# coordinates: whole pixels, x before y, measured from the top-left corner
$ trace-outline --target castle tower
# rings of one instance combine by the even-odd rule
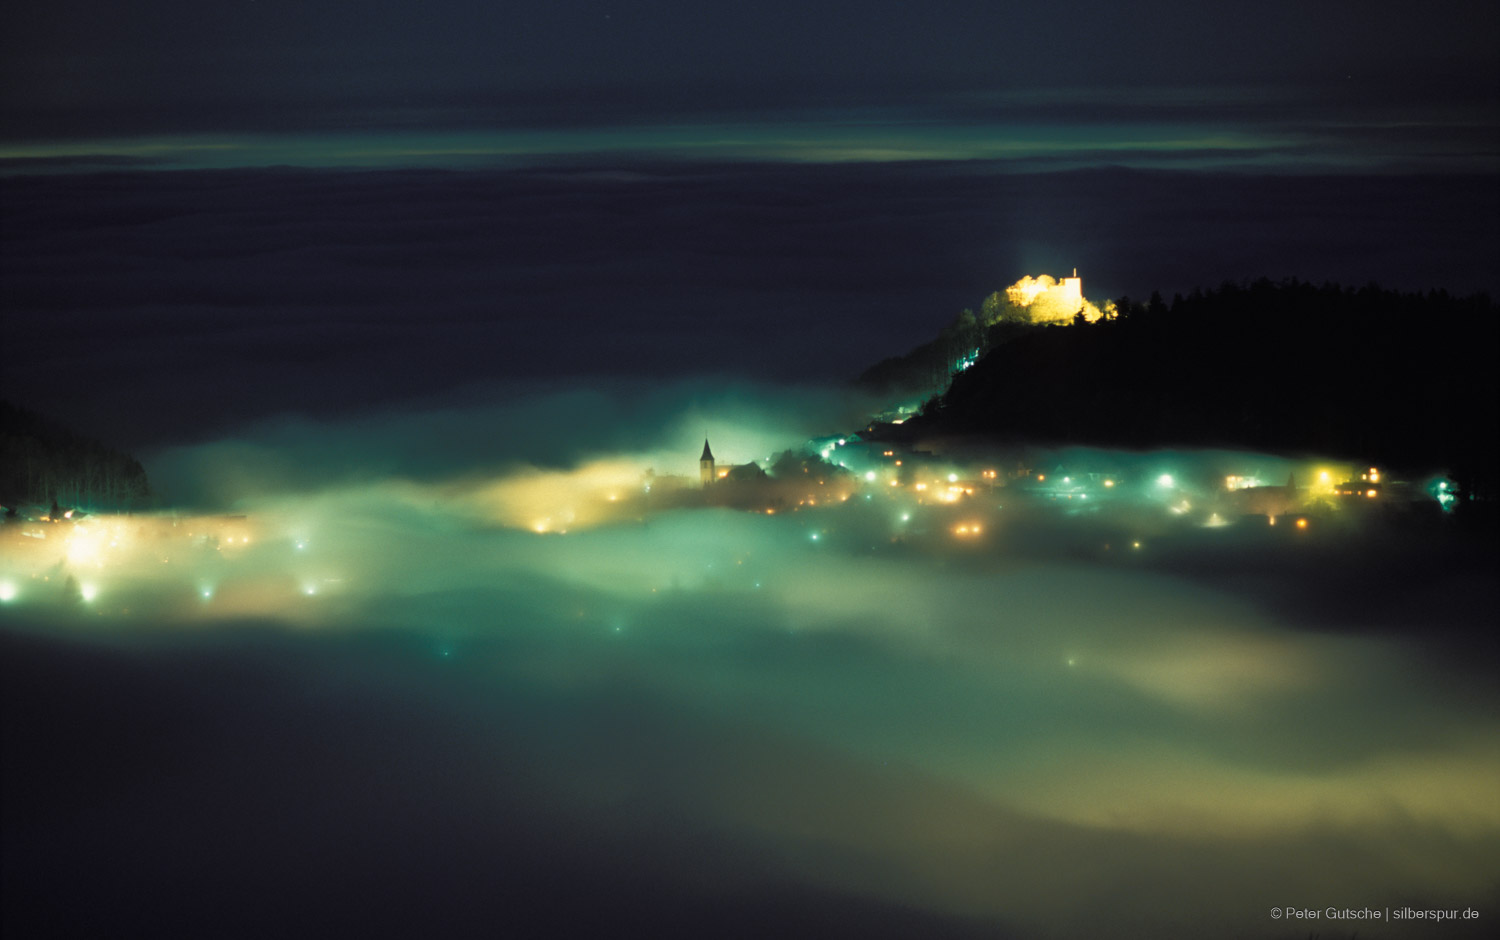
[[[706,437],[700,461],[700,477],[703,486],[707,486],[715,480],[715,460]]]
[[[1077,274],[1077,269],[1074,267],[1072,277],[1064,277],[1059,285],[1059,296],[1068,311],[1076,311],[1082,308],[1084,303],[1081,287],[1081,279]]]

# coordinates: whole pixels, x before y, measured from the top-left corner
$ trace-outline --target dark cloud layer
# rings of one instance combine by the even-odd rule
[[[284,410],[327,414],[484,382],[705,373],[835,382],[927,338],[959,310],[1020,276],[1079,269],[1090,298],[1177,291],[1262,275],[1464,292],[1495,287],[1497,189],[1489,177],[1296,177],[1123,171],[1015,174],[985,163],[815,166],[595,162],[547,168],[458,172],[227,171],[14,177],[8,180],[0,294],[7,312],[4,395],[126,442],[161,441]]]
[[[1431,115],[1456,102],[1494,102],[1493,43],[1498,23],[1492,5],[1465,0],[1416,5],[1396,2],[1205,5],[1187,0],[1155,0],[1127,8],[1094,0],[1058,4],[957,2],[921,8],[898,2],[808,4],[784,2],[709,8],[682,0],[619,5],[583,0],[517,6],[450,0],[414,11],[403,3],[293,3],[274,0],[209,8],[179,0],[154,0],[124,9],[75,0],[18,9],[0,41],[0,104],[13,118],[4,131],[12,137],[165,131],[625,122],[794,108],[915,106],[931,114],[972,96],[1079,90],[1098,102],[1122,87],[1196,89],[1215,97],[1246,86],[1291,101],[1320,100],[1326,117],[1343,101],[1388,112],[1399,101]]]

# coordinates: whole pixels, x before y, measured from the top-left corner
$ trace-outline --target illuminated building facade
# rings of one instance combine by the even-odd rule
[[[1006,296],[1013,306],[1027,308],[1033,323],[1069,323],[1078,312],[1083,311],[1087,320],[1097,320],[1101,314],[1099,310],[1085,300],[1082,291],[1082,281],[1075,268],[1072,275],[1058,280],[1044,274],[1036,277],[1026,276],[1006,289]]]
[[[1081,280],[1075,267],[1072,276],[1062,278],[1055,290],[1058,301],[1067,309],[1076,311],[1082,308],[1084,304],[1084,300],[1081,288]]]

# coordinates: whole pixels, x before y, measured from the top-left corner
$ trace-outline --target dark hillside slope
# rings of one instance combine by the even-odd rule
[[[1121,318],[1089,325],[1050,328],[997,347],[954,381],[908,428],[912,434],[983,433],[1031,440],[1125,446],[1235,446],[1285,453],[1342,454],[1412,467],[1445,468],[1492,487],[1496,476],[1500,335],[1496,305],[1486,296],[1455,298],[1444,293],[1402,294],[1371,287],[1356,289],[1263,281],[1193,294],[1154,309],[1123,303]]]

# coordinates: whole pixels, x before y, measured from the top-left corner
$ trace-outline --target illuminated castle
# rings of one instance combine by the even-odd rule
[[[1082,293],[1081,280],[1075,267],[1072,276],[1058,280],[1044,274],[1036,277],[1026,276],[1006,289],[1007,298],[1015,307],[1028,308],[1032,322],[1042,323],[1069,322],[1081,309],[1089,321],[1098,320],[1100,313],[1097,308],[1087,302]]]
[[[707,438],[705,438],[705,444],[700,459],[700,476],[702,485],[706,487],[715,480],[715,460],[709,445]]]
[[[1082,308],[1084,304],[1084,300],[1081,288],[1081,279],[1074,267],[1072,276],[1062,278],[1055,290],[1059,302],[1067,308],[1075,311]]]

